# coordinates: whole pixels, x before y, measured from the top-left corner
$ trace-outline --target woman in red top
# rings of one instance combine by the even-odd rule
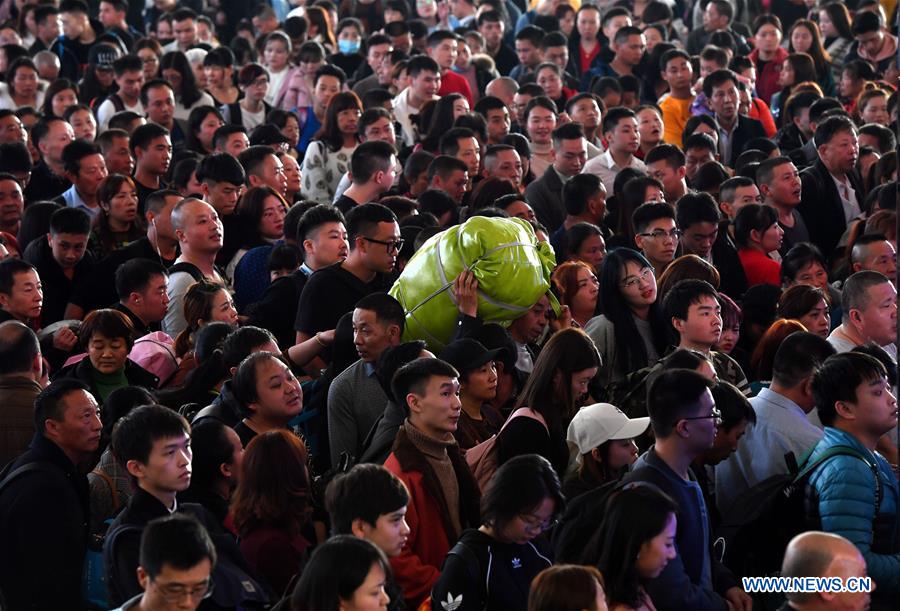
[[[778,223],[778,215],[775,209],[769,206],[756,204],[749,204],[742,207],[735,220],[735,240],[738,246],[738,254],[746,275],[749,287],[759,284],[768,284],[780,286],[780,263],[770,258],[770,254],[777,251],[781,246],[784,232]]]
[[[576,15],[575,30],[569,38],[570,56],[569,68],[577,78],[590,71],[601,49],[601,45],[598,37],[600,30],[601,17],[599,8],[595,5],[586,4],[581,6]]]
[[[779,18],[774,15],[761,15],[755,20],[753,29],[756,48],[750,53],[749,57],[756,67],[757,75],[756,88],[757,94],[767,105],[771,105],[771,97],[779,88],[778,80],[782,65],[789,53],[780,46],[783,35],[783,29]]]

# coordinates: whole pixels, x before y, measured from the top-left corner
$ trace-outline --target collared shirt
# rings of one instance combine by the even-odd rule
[[[861,210],[859,204],[855,191],[845,175],[843,182],[837,178],[834,174],[830,174],[835,183],[839,196],[841,200],[844,213],[845,222],[849,223],[853,219],[857,217],[861,214]]]
[[[718,141],[720,157],[725,164],[731,159],[733,140],[733,133],[738,125],[738,121],[737,119],[731,129],[726,131],[725,129],[720,127],[718,131],[719,136]]]
[[[401,126],[401,134],[404,144],[408,146],[413,146],[417,142],[418,134],[418,129],[414,126],[412,116],[419,113],[420,109],[412,106],[409,100],[410,90],[408,86],[393,99],[393,109],[394,115],[397,121]],[[435,99],[440,99],[435,96]]]
[[[617,173],[626,167],[630,167],[646,173],[647,169],[646,165],[636,157],[632,156],[630,163],[626,166],[618,166],[613,159],[610,151],[608,149],[606,152],[588,161],[581,172],[597,175],[602,181],[608,193],[613,193],[614,182]]]
[[[66,203],[66,207],[82,209],[90,215],[92,219],[101,211],[99,205],[94,207],[88,206],[78,192],[75,185],[73,185],[67,190],[61,196]]]
[[[765,387],[758,395],[750,400],[757,417],[757,423],[748,425],[744,436],[738,445],[737,451],[715,467],[717,505],[727,521],[730,505],[746,490],[771,476],[789,473],[785,457],[788,452],[793,453],[798,462],[823,436],[823,431],[810,423],[801,407],[792,400]]]

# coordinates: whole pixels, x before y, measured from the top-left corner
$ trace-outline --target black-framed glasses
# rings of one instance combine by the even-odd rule
[[[386,246],[389,253],[395,251],[399,252],[403,247],[405,243],[405,240],[401,238],[396,240],[385,241],[366,237],[361,238],[367,241]]]
[[[210,578],[203,584],[190,588],[180,585],[171,585],[155,584],[159,590],[162,598],[167,603],[171,604],[180,603],[186,596],[195,601],[207,599],[212,595],[214,588],[214,583]]]
[[[652,232],[647,233],[643,233],[637,234],[642,237],[646,237],[654,239],[663,239],[667,237],[677,240],[680,239],[683,234],[682,230],[676,229],[667,232],[663,230],[656,230]]]
[[[704,416],[686,417],[681,420],[698,420],[715,419],[717,423],[722,421],[722,414],[719,409],[714,407],[709,415]]]

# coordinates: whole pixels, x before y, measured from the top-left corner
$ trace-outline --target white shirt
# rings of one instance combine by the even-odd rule
[[[613,188],[616,175],[624,168],[616,165],[609,150],[602,154],[589,160],[585,165],[582,172],[597,175],[602,181],[607,190],[607,193],[613,193]],[[634,168],[642,172],[647,173],[647,167],[641,160],[633,156],[630,162],[626,167]]]
[[[278,72],[274,72],[267,69],[269,77],[269,84],[265,98],[264,98],[267,103],[274,106],[285,79],[290,73],[289,66],[285,66],[285,68]]]
[[[757,417],[757,424],[750,424],[738,445],[737,451],[715,467],[717,505],[726,519],[730,505],[746,490],[774,475],[789,473],[784,455],[791,451],[799,463],[804,454],[824,436],[823,431],[810,423],[804,411],[792,400],[765,387],[758,395],[750,400]]]
[[[188,118],[192,109],[201,106],[215,106],[215,103],[211,95],[204,91],[203,91],[197,101],[189,107],[184,107],[181,102],[176,102],[174,116],[177,119],[187,121]]]
[[[118,112],[115,108],[113,102],[108,99],[101,103],[97,110],[98,126],[98,133],[108,130],[109,120]],[[124,111],[131,111],[143,116],[145,113],[142,105],[139,98],[134,106],[129,106],[123,99]]]
[[[403,142],[406,146],[414,146],[418,138],[418,128],[414,124],[411,116],[419,113],[420,109],[412,106],[409,100],[410,89],[406,88],[397,95],[392,101],[394,116],[401,126],[401,135]],[[439,99],[436,95],[433,99]]]
[[[830,174],[835,183],[843,207],[845,222],[848,223],[862,213],[857,199],[855,191],[845,175],[845,182],[842,182],[832,174]]]

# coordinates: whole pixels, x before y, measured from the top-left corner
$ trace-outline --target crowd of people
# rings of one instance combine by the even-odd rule
[[[232,0],[6,0],[0,14],[0,611],[195,609],[605,611],[889,610],[900,600],[900,507],[897,388],[898,12],[896,0],[594,0],[275,0],[245,4]],[[863,590],[753,592],[742,578],[769,575],[872,580]],[[526,277],[540,284],[534,299],[510,306],[496,292],[530,292]],[[436,274],[439,288],[414,307],[403,290],[426,287]],[[494,230],[516,236],[514,250],[491,242]],[[449,339],[430,331],[438,318],[453,325]],[[452,274],[446,257],[474,253]],[[546,253],[547,266],[522,252]]]

